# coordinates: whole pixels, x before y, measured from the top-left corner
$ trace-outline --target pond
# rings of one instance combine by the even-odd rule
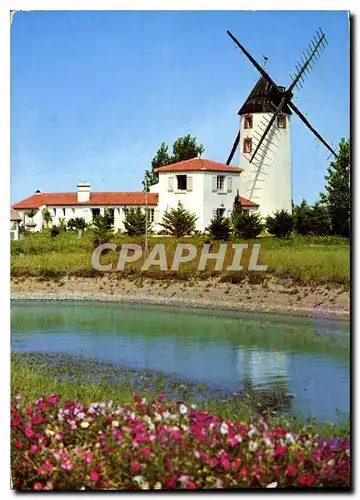
[[[275,387],[279,385],[295,396],[291,403],[291,413],[301,412],[306,418],[311,416],[323,421],[328,419],[337,420],[337,411],[349,413],[350,397],[349,381],[350,373],[350,345],[349,322],[343,321],[248,313],[222,312],[163,307],[75,301],[13,301],[11,310],[12,324],[11,346],[14,353],[59,353],[85,357],[130,368],[151,370],[174,375],[188,381],[206,383],[218,390],[227,391],[239,391],[247,377],[258,387]]]

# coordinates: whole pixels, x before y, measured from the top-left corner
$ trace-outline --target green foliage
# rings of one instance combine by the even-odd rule
[[[145,191],[149,191],[151,186],[158,183],[158,173],[153,170],[159,167],[164,166],[197,157],[198,154],[202,154],[205,150],[203,145],[198,145],[196,141],[196,137],[191,137],[189,133],[188,135],[177,139],[173,145],[172,155],[170,155],[168,146],[163,142],[160,146],[151,162],[152,170],[146,170],[142,184]]]
[[[268,216],[266,219],[266,228],[268,232],[278,238],[284,238],[289,237],[293,229],[293,218],[291,214],[284,210],[279,211],[275,212],[273,216]]]
[[[146,233],[146,212],[140,207],[132,207],[127,210],[125,216],[124,225],[126,234],[129,236],[138,236],[142,235]],[[148,220],[147,227],[149,233],[151,229],[151,224]]]
[[[180,237],[192,234],[195,230],[197,217],[196,215],[186,210],[180,202],[177,208],[173,208],[168,211],[165,211],[162,222],[159,224],[165,229],[166,233],[176,237]]]
[[[254,213],[248,210],[235,210],[232,215],[232,223],[235,236],[246,239],[250,239],[255,238],[261,233],[264,228],[264,224],[261,217],[259,213]]]
[[[231,223],[230,219],[220,216],[216,216],[211,219],[209,226],[205,229],[210,235],[213,239],[218,240],[227,241],[230,239],[231,231]]]
[[[28,218],[32,219],[38,212],[38,209],[31,209],[27,211],[26,210],[25,214]]]
[[[110,241],[114,234],[113,222],[112,221],[112,216],[106,211],[103,215],[99,215],[94,218],[92,226],[92,240],[95,247],[101,244],[106,243]]]
[[[77,218],[73,218],[69,219],[67,226],[70,231],[84,231],[87,226],[85,219],[81,217],[75,217]]]
[[[331,224],[327,208],[319,202],[315,202],[314,206],[309,206],[305,200],[303,200],[300,205],[294,206],[293,216],[294,228],[297,233],[304,236],[308,235],[323,236],[329,235],[331,230]]]
[[[329,215],[333,234],[342,236],[349,237],[350,233],[350,139],[346,140],[342,138],[339,145],[339,150],[338,157],[331,162],[328,170],[328,174],[325,178],[327,182],[325,189],[326,193],[321,193],[321,201],[326,205]]]
[[[46,229],[52,222],[52,217],[48,208],[44,208],[42,212],[43,222]]]

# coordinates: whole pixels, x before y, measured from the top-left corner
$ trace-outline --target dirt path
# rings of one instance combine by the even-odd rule
[[[70,300],[69,299],[153,303],[166,305],[195,307],[230,310],[264,312],[275,312],[294,315],[307,316],[349,318],[350,312],[350,292],[341,287],[336,287],[332,285],[312,286],[298,286],[286,281],[273,278],[262,284],[254,285],[243,282],[239,284],[222,283],[216,278],[212,278],[202,281],[171,282],[157,281],[146,279],[137,280],[102,278],[66,278],[59,282],[49,281],[39,281],[35,279],[13,279],[11,285],[12,299],[47,299]]]

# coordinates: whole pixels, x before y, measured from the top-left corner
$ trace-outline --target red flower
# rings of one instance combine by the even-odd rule
[[[197,488],[196,484],[192,481],[191,480],[187,480],[186,483],[186,488],[189,489],[197,489]]]
[[[164,400],[164,396],[163,395],[159,395],[158,398],[158,402],[160,402],[160,403]]]
[[[135,394],[134,399],[133,397],[134,402],[139,403],[143,400],[142,399],[138,394]]]
[[[244,466],[240,471],[240,472],[243,477],[247,477],[248,475],[248,471]]]
[[[43,485],[39,482],[36,482],[33,486],[33,490],[41,490],[43,489]]]
[[[150,456],[151,454],[151,450],[148,448],[144,448],[140,450],[140,454],[145,457]]]
[[[25,433],[26,437],[31,438],[33,436],[33,432],[31,427],[29,426],[28,426],[25,431]]]
[[[20,449],[24,446],[24,442],[21,440],[16,440],[14,444],[15,447],[19,449]]]
[[[275,446],[275,452],[274,456],[277,457],[285,455],[287,452],[287,448],[284,446],[279,444]]]
[[[298,470],[296,466],[289,464],[286,470],[286,474],[290,477],[296,477]]]
[[[172,488],[174,487],[176,483],[175,479],[171,478],[167,479],[166,483],[166,487],[168,488]]]
[[[31,408],[27,408],[26,410],[26,414],[28,415],[32,415],[33,411]]]
[[[93,468],[90,474],[90,480],[95,483],[99,481],[100,476],[98,470],[94,468],[94,470]]]
[[[298,479],[299,484],[303,486],[311,487],[312,486],[314,482],[314,478],[312,475],[308,474],[302,474]]]
[[[141,469],[141,465],[137,460],[136,462],[135,460],[131,462],[131,467],[133,471],[137,472]]]
[[[230,466],[230,461],[225,457],[221,457],[220,460],[220,464],[224,470],[228,470]]]

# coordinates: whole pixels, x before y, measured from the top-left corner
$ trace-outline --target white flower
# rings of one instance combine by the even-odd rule
[[[184,430],[186,433],[189,429],[190,428],[186,425],[182,424],[181,426],[182,430]]]
[[[308,440],[306,441],[305,441],[304,445],[307,449],[311,449],[311,442],[312,441]]]
[[[85,429],[89,427],[90,425],[91,424],[87,421],[83,421],[80,423],[80,427],[84,428]]]
[[[196,450],[192,453],[194,453],[195,458],[198,458],[196,459],[200,458],[200,452],[197,450]]]
[[[215,426],[215,424],[213,422],[209,425],[209,429],[212,430]]]
[[[168,419],[170,417],[170,413],[168,411],[164,411],[166,412],[163,412],[162,416],[164,419]],[[161,420],[161,417],[160,418]]]
[[[332,459],[328,461],[327,464],[330,468],[335,462],[333,459]]]
[[[141,485],[141,489],[144,490],[149,490],[150,488],[149,483],[147,482],[143,482]]]
[[[147,402],[146,398],[142,398],[142,404],[144,404],[144,406]]]
[[[276,481],[274,482],[273,482],[266,486],[266,488],[277,488],[278,484]]]
[[[255,452],[257,450],[258,446],[257,442],[253,441],[250,441],[249,444],[249,451]]]
[[[144,480],[143,476],[139,475],[134,477],[133,476],[133,481],[139,484],[141,484]]]
[[[161,421],[162,417],[161,415],[156,412],[155,411],[155,416],[154,418],[156,422],[157,422]]]
[[[172,420],[177,420],[178,418],[179,417],[175,414],[170,414],[169,419]]]
[[[228,425],[224,422],[223,422],[220,427],[220,432],[222,435],[226,435],[228,432]]]
[[[183,415],[185,415],[187,413],[188,409],[184,404],[181,404],[179,408],[180,413]]]
[[[156,482],[154,486],[154,489],[158,490],[162,489],[162,486],[160,482]]]
[[[192,409],[196,409],[198,407],[194,404],[192,404],[190,405]]]
[[[350,455],[350,449],[346,449],[345,452],[349,457]]]
[[[235,438],[238,442],[239,443],[243,442],[242,441],[242,437],[241,436],[237,434],[236,436],[235,434]]]
[[[256,428],[253,427],[248,433],[248,435],[250,438],[257,434],[257,432]]]
[[[82,490],[86,490],[85,486],[83,486],[79,489]]]
[[[56,433],[55,432],[49,429],[46,429],[45,432],[46,435],[48,436],[52,436]]]
[[[291,433],[286,433],[285,437],[288,444],[294,444],[295,442],[295,440]]]
[[[223,488],[223,481],[221,479],[217,478],[216,481],[215,485],[217,489],[219,489]]]
[[[266,438],[265,436],[264,441],[267,447],[271,447],[272,446],[272,442],[267,436]]]
[[[119,422],[117,420],[113,420],[112,422],[112,426],[115,427],[119,427]]]

